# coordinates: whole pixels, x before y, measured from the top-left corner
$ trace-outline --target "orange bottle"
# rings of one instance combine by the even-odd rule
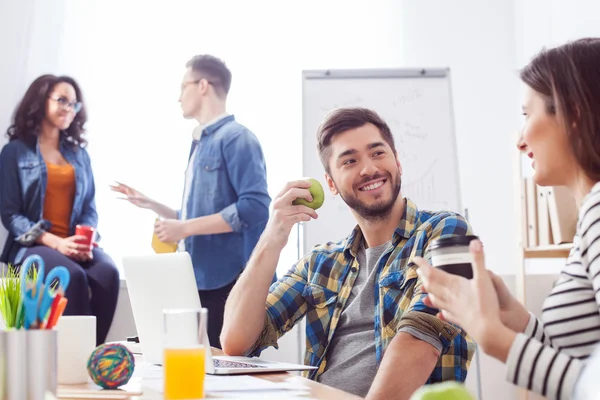
[[[167,243],[160,241],[156,234],[157,233],[153,233],[152,239],[152,243],[151,243],[153,250],[157,253],[171,253],[176,252],[176,251],[178,247],[177,243]],[[159,221],[159,218],[156,218],[156,221]]]

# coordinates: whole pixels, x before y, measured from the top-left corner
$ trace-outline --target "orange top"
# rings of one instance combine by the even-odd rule
[[[46,162],[47,170],[47,184],[44,202],[43,218],[51,222],[50,232],[61,237],[69,237],[69,227],[74,199],[75,191],[75,171],[71,164],[61,165],[53,164]]]

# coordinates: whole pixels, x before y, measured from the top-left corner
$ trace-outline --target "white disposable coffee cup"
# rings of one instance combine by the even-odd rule
[[[453,236],[437,239],[432,241],[429,246],[429,250],[431,254],[431,264],[435,267],[451,274],[462,276],[468,279],[473,279],[472,258],[469,248],[471,241],[479,238],[474,235],[467,235],[463,236]]]
[[[58,332],[57,359],[58,363],[57,370],[57,383],[69,385],[74,384],[80,384],[88,382],[87,362],[96,345],[96,316],[62,316],[55,327]]]

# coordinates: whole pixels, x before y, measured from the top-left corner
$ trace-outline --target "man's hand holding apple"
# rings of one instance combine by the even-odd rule
[[[308,180],[300,180],[287,183],[283,189],[276,197],[273,202],[272,214],[263,235],[270,245],[274,245],[281,249],[286,246],[292,227],[299,222],[306,222],[318,218],[318,214],[314,211],[323,204],[324,194],[323,189],[320,183],[313,179]]]

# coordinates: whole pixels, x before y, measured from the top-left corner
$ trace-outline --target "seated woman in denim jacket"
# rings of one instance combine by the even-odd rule
[[[0,261],[17,265],[31,254],[38,254],[44,259],[47,271],[59,265],[67,266],[71,275],[71,282],[65,294],[68,300],[65,315],[95,315],[97,319],[97,343],[104,343],[115,312],[119,288],[119,273],[112,259],[97,247],[90,252],[89,247],[78,243],[74,232],[77,225],[97,226],[98,219],[95,204],[95,188],[89,155],[85,149],[86,142],[83,137],[86,112],[79,86],[72,78],[43,75],[32,83],[17,108],[7,133],[9,140],[0,153],[0,211],[1,221],[9,233]]]

